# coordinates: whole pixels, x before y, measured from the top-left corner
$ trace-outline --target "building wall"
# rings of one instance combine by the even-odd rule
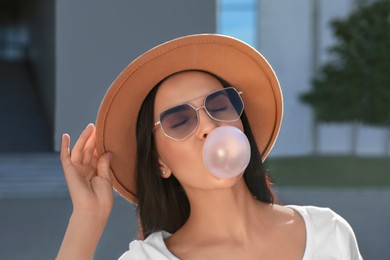
[[[268,60],[278,76],[283,91],[284,101],[284,116],[281,131],[277,142],[272,152],[272,155],[299,155],[311,153],[310,134],[311,136],[311,112],[309,108],[302,105],[297,100],[299,93],[309,88],[308,81],[311,75],[311,17],[310,13],[311,9],[311,1],[307,0],[299,0],[293,1],[285,0],[267,1],[265,0],[260,2],[259,8],[260,8],[259,14],[260,20],[259,49]]]
[[[162,1],[158,0],[137,1],[119,0],[114,1],[102,0],[56,0],[56,74],[55,149],[59,151],[62,132],[68,132],[75,140],[88,122],[94,122],[101,101],[109,85],[115,78],[132,60],[145,51],[157,44],[178,36],[195,33],[215,32],[216,27],[215,16],[215,1],[173,0]]]
[[[27,27],[29,46],[27,55],[34,73],[34,78],[43,106],[50,130],[52,132],[55,119],[55,40],[55,14],[54,12],[55,0],[37,0],[35,1],[28,1],[23,4],[23,19],[25,20]]]

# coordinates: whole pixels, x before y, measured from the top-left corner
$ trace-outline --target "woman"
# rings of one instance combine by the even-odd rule
[[[129,65],[118,77],[107,92],[99,111],[96,129],[89,124],[79,138],[70,155],[69,148],[70,138],[66,133],[63,137],[61,157],[74,208],[65,237],[58,255],[58,259],[91,259],[113,204],[112,186],[125,198],[138,205],[137,209],[140,225],[140,240],[133,241],[120,259],[361,259],[353,231],[346,221],[331,210],[316,207],[282,206],[276,204],[267,174],[262,164],[272,148],[278,134],[282,117],[282,94],[275,74],[265,59],[255,50],[244,43],[232,38],[219,35],[193,35],[173,40],[156,47],[141,56]],[[202,154],[204,143],[213,131],[223,126],[231,126],[244,132],[250,143],[251,155],[248,167],[235,177],[221,178],[213,176],[206,166]]]

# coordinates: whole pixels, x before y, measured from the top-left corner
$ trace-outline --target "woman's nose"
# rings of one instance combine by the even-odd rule
[[[198,118],[199,122],[198,129],[198,137],[201,139],[206,139],[209,133],[214,129],[219,126],[219,122],[210,117],[206,111],[204,110],[206,109],[199,109],[198,112]]]

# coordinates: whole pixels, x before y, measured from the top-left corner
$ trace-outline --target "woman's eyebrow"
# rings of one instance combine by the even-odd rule
[[[205,95],[198,96],[183,102],[168,108],[164,110],[160,114],[168,115],[172,113],[181,111],[185,109],[186,105],[193,106],[189,105],[193,101],[201,98],[205,98],[207,97],[212,100],[220,95],[229,96],[225,89],[219,89],[221,90],[216,90]],[[181,106],[184,106],[179,110],[172,110],[171,112],[171,109],[179,109],[177,108]]]
[[[221,92],[225,93],[226,92],[221,90],[225,90],[223,88],[222,89],[216,90],[215,90],[204,95],[201,95],[193,98],[182,103],[180,104],[186,104],[190,102],[201,98],[205,98],[210,95],[216,94],[220,92]]]
[[[177,105],[173,107],[169,108],[161,113],[163,117],[170,115],[170,114],[186,110],[188,110],[189,105],[185,104],[179,104],[181,105]]]
[[[218,91],[210,94],[206,96],[207,98],[207,100],[212,100],[222,95],[227,97],[229,96],[227,92],[222,90],[220,91]]]

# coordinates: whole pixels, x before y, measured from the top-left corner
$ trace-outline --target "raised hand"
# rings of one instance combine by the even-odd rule
[[[110,169],[109,165],[111,154],[106,154],[98,158],[96,152],[95,129],[94,124],[89,124],[80,136],[71,152],[70,151],[70,135],[64,134],[62,139],[61,156],[61,161],[73,204],[74,211],[80,212],[101,214],[108,217],[113,204],[113,197],[112,186],[110,178]]]
[[[60,249],[56,259],[92,259],[94,252],[107,221],[113,205],[113,194],[110,176],[110,154],[105,154],[99,158],[96,153],[95,128],[93,124],[89,124],[80,136],[71,153],[70,150],[70,135],[64,134],[62,138],[61,156],[61,161],[73,204],[73,211]]]

